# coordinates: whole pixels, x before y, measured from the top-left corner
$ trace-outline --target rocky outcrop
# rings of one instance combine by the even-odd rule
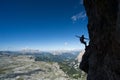
[[[85,52],[85,50],[82,50],[78,55],[75,60],[76,60],[80,63],[82,59],[82,57]]]
[[[80,63],[80,68],[85,71],[88,75],[87,80],[120,80],[120,0],[84,0],[84,4],[88,18],[88,26],[89,37],[90,39],[89,46],[87,46],[85,50],[85,54],[83,55],[81,65]]]

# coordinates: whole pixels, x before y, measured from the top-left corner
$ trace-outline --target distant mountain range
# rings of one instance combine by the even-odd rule
[[[68,60],[74,60],[72,59],[76,60],[74,59],[79,55],[80,51],[81,50],[66,50],[52,51],[45,51],[47,52],[43,51],[38,51],[34,50],[36,51],[0,51],[0,55],[6,55],[10,56],[21,55],[31,55],[36,58],[34,59],[37,61],[47,61],[56,62],[60,62]]]
[[[34,55],[36,56],[35,60],[38,61],[45,61],[56,62],[60,62],[68,60],[70,60],[74,59],[78,56],[79,52],[73,53],[75,54],[69,53],[65,52],[67,53],[62,53],[58,55],[54,55],[50,53],[43,53],[38,55]]]

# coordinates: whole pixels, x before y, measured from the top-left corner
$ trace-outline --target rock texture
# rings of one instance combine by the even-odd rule
[[[73,79],[71,78],[61,70],[59,64],[55,62],[52,63],[40,61],[34,61],[34,59],[31,59],[30,56],[26,55],[19,55],[17,56],[0,56],[0,80],[75,80],[77,79]]]
[[[87,80],[120,80],[120,0],[84,0],[84,4],[88,18],[88,26],[89,37],[90,39],[89,46],[87,46],[85,50],[85,54],[83,55],[81,65],[80,63],[80,68],[88,74]]]
[[[79,61],[77,62],[80,63],[81,62],[83,54],[85,53],[85,50],[82,50],[79,54],[75,60]]]

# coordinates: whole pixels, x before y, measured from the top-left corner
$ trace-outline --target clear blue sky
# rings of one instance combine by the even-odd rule
[[[84,47],[83,45],[79,43],[79,39],[76,38],[75,35],[80,35],[84,34],[87,38],[88,37],[87,30],[87,18],[85,15],[85,11],[83,6],[81,2],[81,0],[0,0],[0,50],[7,50],[5,49],[14,50],[20,50],[24,48],[38,49],[42,50],[57,49],[80,49]]]

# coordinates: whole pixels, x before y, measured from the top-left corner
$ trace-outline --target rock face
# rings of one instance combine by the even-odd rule
[[[88,26],[89,37],[90,39],[89,46],[87,46],[85,50],[85,54],[83,55],[81,65],[80,63],[80,68],[87,73],[88,73],[87,80],[120,80],[120,0],[84,0],[84,4],[88,18]]]
[[[76,60],[80,63],[82,59],[82,57],[85,52],[85,50],[82,50],[77,57]]]

